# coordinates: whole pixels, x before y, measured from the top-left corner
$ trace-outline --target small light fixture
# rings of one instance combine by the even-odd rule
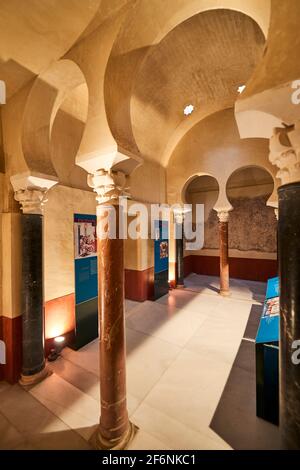
[[[242,85],[238,87],[238,93],[240,94],[245,90],[246,86],[247,85]]]
[[[64,346],[65,341],[65,337],[63,336],[59,336],[54,338],[54,345],[55,347],[50,350],[50,353],[48,357],[48,360],[51,362],[55,361],[60,355],[61,352]]]
[[[192,114],[192,113],[194,110],[194,106],[191,104],[187,105],[184,109],[184,115],[187,116],[191,114]]]
[[[65,341],[65,337],[63,336],[59,336],[55,338],[54,341],[56,344],[60,344],[64,342]]]

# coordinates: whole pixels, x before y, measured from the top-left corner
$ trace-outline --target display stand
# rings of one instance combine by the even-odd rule
[[[258,331],[256,338],[256,386],[257,408],[257,416],[275,424],[279,424],[279,317],[279,278],[273,278],[268,281],[266,297]]]
[[[155,223],[155,230],[154,253],[154,300],[155,300],[167,294],[169,290],[168,277],[169,272],[168,269],[169,264],[168,245],[168,221],[157,220]]]
[[[96,225],[96,215],[90,215],[74,214],[75,264],[75,336],[73,344],[71,345],[73,349],[79,349],[98,337],[98,293],[97,270],[97,248]]]

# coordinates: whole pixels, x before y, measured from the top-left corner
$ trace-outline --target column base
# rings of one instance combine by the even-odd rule
[[[176,288],[179,289],[184,289],[185,287],[185,285],[183,284],[177,284]]]
[[[22,374],[19,383],[22,387],[30,387],[35,385],[39,383],[48,377],[53,373],[46,366],[43,370],[37,373],[32,375],[26,376]]]
[[[96,431],[91,438],[90,442],[93,448],[97,450],[126,450],[129,445],[138,431],[138,427],[129,421],[129,426],[127,430],[121,437],[117,439],[109,440],[101,436],[99,426]]]
[[[228,290],[220,290],[219,294],[224,297],[230,297],[232,295],[230,291]]]

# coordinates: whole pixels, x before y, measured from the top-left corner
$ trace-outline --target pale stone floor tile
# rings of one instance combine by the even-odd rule
[[[25,443],[27,450],[31,445],[33,449],[44,450],[92,450],[88,442],[76,432],[70,429],[65,429],[67,430],[55,433],[40,433],[28,434],[27,438],[29,443],[27,444]]]
[[[140,401],[146,396],[162,375],[180,352],[180,348],[175,345],[159,339],[127,328],[127,362],[126,366],[127,372],[127,388],[129,393]]]
[[[230,372],[230,365],[221,360],[217,361],[208,357],[203,358],[199,355],[189,351],[183,350],[149,394],[143,402],[188,426],[196,431],[205,432],[209,425]]]
[[[62,421],[58,419],[43,406],[29,393],[24,390],[17,384],[10,389],[8,394],[4,393],[1,397],[0,404],[0,411],[17,430],[26,435],[34,429],[36,433],[53,433],[63,431],[67,429],[66,425]]]
[[[189,311],[202,314],[208,314],[211,309],[216,309],[220,300],[220,296],[213,297],[209,295],[201,294],[185,289],[175,290],[177,289],[171,291],[166,295],[157,300],[156,303],[167,305],[170,307],[174,307],[178,309],[187,308]]]
[[[184,348],[188,350],[197,353],[203,357],[210,357],[216,360],[220,360],[228,362],[232,364],[238,351],[241,339],[245,330],[251,307],[242,303],[243,312],[241,312],[241,308],[237,309],[239,313],[235,314],[233,307],[232,310],[232,316],[235,316],[231,320],[222,315],[214,317],[210,317],[205,320],[195,332]],[[230,308],[228,310],[230,313]]]
[[[30,394],[32,395],[67,425],[78,433],[87,440],[90,438],[93,431],[93,427],[97,425],[99,421],[100,411],[99,401],[97,401],[57,375],[53,374],[42,382],[31,389]]]
[[[98,376],[99,376],[99,345],[98,338],[91,343],[85,346],[78,351],[75,351],[69,348],[65,348],[62,353],[62,357],[64,357],[69,361]]]
[[[181,309],[173,308],[171,309],[167,306],[162,304],[150,302],[145,302],[143,305],[136,309],[127,320],[127,327],[158,338],[179,346],[183,347],[191,337],[196,329],[201,325],[207,317],[203,314],[197,314],[192,311],[186,306]]]
[[[23,451],[32,450],[39,450],[35,447],[29,442],[25,440],[23,440],[20,444],[16,445],[12,450],[19,450]]]
[[[10,450],[23,443],[24,440],[22,434],[3,416],[0,412],[0,450]]]
[[[228,377],[245,329],[251,307],[266,286],[236,282],[234,296],[222,299],[215,291],[203,293],[203,282],[214,288],[218,280],[192,275],[189,279],[191,286],[196,289],[198,284],[199,292],[188,290],[175,290],[157,301],[140,303],[126,301],[127,369],[128,408],[131,420],[141,428],[131,445],[130,449],[230,449],[228,445],[209,427]],[[50,366],[55,373],[28,393],[19,386],[0,383],[0,436],[5,431],[5,439],[0,440],[0,447],[19,449],[90,449],[88,439],[99,422],[99,344],[97,339],[77,352],[65,347],[62,357]],[[238,298],[237,292],[244,298]]]
[[[8,393],[10,388],[13,386],[4,381],[0,381],[0,395],[2,392],[6,392]]]
[[[263,301],[265,296],[266,284],[262,282],[251,281],[236,279],[230,279],[230,288],[232,297],[247,300],[254,300]],[[198,275],[192,272],[185,280],[185,284],[188,289],[194,292],[198,292],[202,294],[211,294],[215,295],[218,294],[219,288],[219,279],[215,277],[211,276]]]
[[[170,450],[172,449],[157,439],[146,432],[144,430],[140,429],[135,436],[133,440],[130,444],[128,448],[128,450]]]
[[[96,400],[99,400],[99,377],[95,374],[76,364],[68,360],[68,356],[64,357],[60,357],[54,362],[48,364],[48,367],[56,374],[83,392],[90,396]]]
[[[99,377],[94,374],[71,362],[66,358],[59,358],[54,362],[49,364],[50,369],[65,380],[98,402],[100,401],[100,390]],[[128,412],[130,416],[139,405],[139,400],[135,397],[128,393],[127,394],[127,400]]]
[[[160,441],[168,445],[177,450],[208,450],[231,449],[224,441],[212,432],[211,437],[192,430],[190,427],[186,426],[175,419],[168,416],[164,413],[143,403],[136,411],[132,417],[132,419],[137,426],[146,431]]]
[[[18,385],[14,385],[7,394],[5,393],[1,396],[0,405],[0,411],[12,427],[23,437],[21,442],[18,438],[13,448],[28,448],[45,450],[68,449],[86,449],[90,447],[77,433],[72,431],[68,426],[59,419],[29,393],[25,391]]]
[[[126,316],[130,315],[132,311],[133,310],[140,305],[142,304],[139,302],[128,299],[125,299],[125,310]]]

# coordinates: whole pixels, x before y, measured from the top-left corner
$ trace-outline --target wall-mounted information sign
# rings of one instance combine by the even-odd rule
[[[97,270],[97,247],[96,224],[96,215],[74,214],[74,246],[75,268],[75,292],[76,314],[76,335],[74,348],[78,349],[94,339],[98,336],[98,316],[97,299],[98,293]]]

